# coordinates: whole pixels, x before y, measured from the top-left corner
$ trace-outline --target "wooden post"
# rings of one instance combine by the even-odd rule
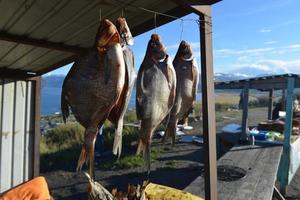
[[[205,189],[205,200],[217,200],[217,175],[216,142],[215,111],[214,82],[213,63],[212,40],[212,33],[211,6],[203,6],[202,12],[199,16],[200,24],[200,36],[201,58],[201,73],[202,93],[203,127],[204,151],[204,157]]]
[[[33,177],[37,177],[39,175],[40,163],[40,136],[41,138],[40,129],[40,117],[41,117],[40,113],[40,109],[41,89],[41,76],[37,76],[39,77],[34,78],[34,96],[34,128],[33,147]]]
[[[272,89],[269,91],[269,95],[268,108],[268,120],[272,120],[272,116],[273,104],[273,97],[274,89]]]
[[[248,111],[249,95],[249,86],[246,86],[243,90],[243,106],[242,123],[242,129],[241,138],[239,138],[243,141],[246,141],[247,140],[247,136],[248,120]]]
[[[287,83],[288,89],[287,87],[286,106],[286,115],[285,119],[284,136],[283,154],[280,162],[279,175],[280,186],[280,190],[282,194],[285,194],[286,186],[287,186],[289,182],[289,178],[290,158],[290,138],[292,130],[293,107],[293,93],[295,81],[295,77],[290,77],[287,79]]]

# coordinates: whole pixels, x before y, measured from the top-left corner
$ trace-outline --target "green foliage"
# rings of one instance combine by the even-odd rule
[[[127,111],[124,117],[124,122],[129,123],[133,123],[137,121],[136,111],[134,110],[127,110]]]
[[[41,140],[40,146],[41,158],[41,171],[46,171],[58,169],[73,169],[76,165],[84,139],[84,129],[79,123],[75,122],[71,122],[59,125],[52,129],[48,130]],[[127,126],[123,126],[123,148],[125,149],[130,146],[132,142],[137,140],[138,136],[138,132],[137,128]],[[113,144],[114,136],[114,127],[110,122],[106,121],[104,125],[103,135],[104,137],[104,148],[108,150],[112,148]],[[134,158],[128,158],[121,161],[119,165],[123,168],[136,166],[141,161],[144,159],[134,156]],[[59,120],[59,117],[55,116],[46,116],[43,120],[51,122]],[[127,120],[134,120],[135,112],[132,111],[127,117]]]
[[[66,123],[68,124],[63,124],[56,127],[48,131],[47,131],[46,135],[42,137],[41,142],[40,148],[41,154],[55,152],[65,149],[68,149],[74,146],[80,145],[83,143],[84,135],[84,128],[80,125],[77,123]]]
[[[124,148],[128,147],[133,141],[137,141],[138,139],[138,129],[134,127],[126,126],[123,127],[122,138],[122,143]],[[107,126],[109,127],[104,127],[103,133],[104,139],[104,145],[105,149],[111,149],[113,145],[114,137],[114,133],[115,131],[113,126]]]
[[[84,136],[84,128],[77,123],[66,123],[68,124],[63,124],[56,127],[50,130],[42,137],[40,145],[41,159],[41,172],[48,171],[58,169],[73,169],[76,165],[77,160],[79,156]]]
[[[215,107],[216,111],[224,111],[230,109],[236,109],[237,107],[237,105],[236,104],[226,103],[215,103]]]
[[[249,107],[253,108],[254,107],[267,107],[269,102],[269,97],[267,96],[258,96],[256,99],[249,102]]]

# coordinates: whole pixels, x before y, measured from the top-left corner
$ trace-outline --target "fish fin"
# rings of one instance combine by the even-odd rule
[[[176,144],[175,143],[176,130],[176,126],[178,121],[176,118],[176,116],[172,115],[169,120],[167,126],[165,133],[163,137],[163,143],[165,143],[168,138],[171,137],[172,139],[172,145]]]
[[[145,167],[146,165],[148,175],[150,174],[151,164],[151,147],[149,143],[147,144],[145,144],[143,154],[145,162]]]
[[[66,123],[66,119],[68,118],[69,114],[69,107],[66,97],[65,92],[63,87],[61,97],[61,110],[64,123]]]
[[[196,62],[195,59],[194,59],[192,63],[192,69],[191,67],[192,72],[192,76],[193,80],[191,81],[193,81],[192,92],[194,100],[196,100],[197,93],[198,91],[198,79],[199,81],[198,67]]]
[[[144,143],[142,139],[139,139],[138,147],[137,150],[136,155],[138,155],[142,152],[143,152],[144,162],[145,160],[145,165],[147,169],[148,174],[150,173],[151,159],[151,153],[150,144],[148,143]]]
[[[122,151],[122,137],[123,123],[123,119],[119,119],[118,124],[115,130],[114,140],[113,147],[113,154],[118,156],[118,160],[119,159]]]
[[[142,107],[143,101],[143,97],[142,95],[146,93],[146,90],[144,86],[144,72],[145,68],[143,64],[142,64],[138,72],[138,74],[136,84],[136,110],[137,118],[140,119],[141,119],[142,114],[143,110]]]
[[[136,150],[136,155],[139,155],[143,150],[144,152],[145,146],[145,145],[141,139],[139,139],[138,143],[137,152]]]

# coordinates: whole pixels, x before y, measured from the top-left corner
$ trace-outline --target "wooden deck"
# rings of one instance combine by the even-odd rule
[[[242,168],[247,171],[247,176],[237,181],[227,182],[218,180],[218,199],[227,200],[272,200],[273,189],[275,182],[278,168],[282,151],[282,146],[255,146],[247,145],[245,146],[236,146],[226,153],[223,157],[218,160],[218,165],[233,165]],[[204,198],[204,178],[200,176],[184,189],[186,191]]]

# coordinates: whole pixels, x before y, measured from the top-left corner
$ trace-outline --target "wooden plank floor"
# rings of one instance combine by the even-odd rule
[[[218,199],[227,200],[271,200],[277,172],[278,167],[282,150],[282,146],[253,146],[247,145],[245,146],[237,146],[233,148],[228,152],[224,156],[218,160],[218,165],[228,165],[228,164],[243,168],[247,171],[247,176],[244,178],[236,181],[228,182],[222,181],[218,181]],[[204,180],[202,176],[199,176],[195,181],[185,188],[185,191],[204,197]]]

